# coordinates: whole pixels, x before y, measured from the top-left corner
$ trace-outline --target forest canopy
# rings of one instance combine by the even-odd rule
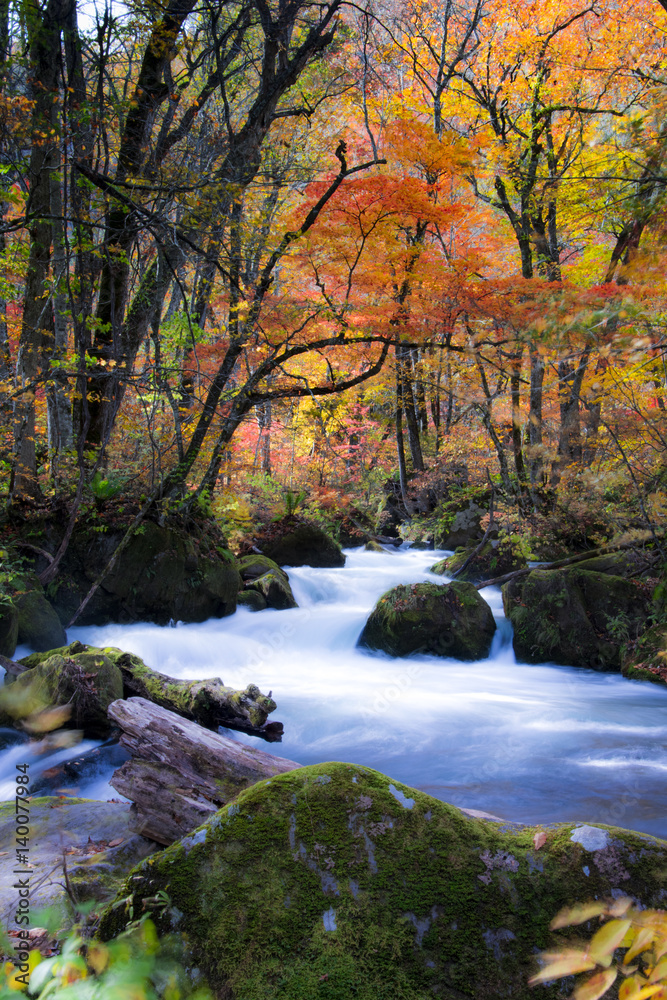
[[[665,124],[667,15],[658,2],[455,0],[345,2],[155,2],[102,9],[80,21],[75,0],[11,3],[0,3],[0,485],[11,507],[117,492],[129,483],[151,505],[235,507],[244,489],[304,489],[326,506],[332,495],[371,505],[392,476],[407,513],[418,511],[413,488],[458,462],[494,482],[523,509],[540,509],[548,490],[577,488],[632,492],[642,527],[652,524],[667,503],[665,476]]]

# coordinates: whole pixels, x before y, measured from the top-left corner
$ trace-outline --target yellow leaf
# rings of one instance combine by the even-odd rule
[[[542,968],[539,973],[529,980],[530,985],[555,979],[581,972],[588,971],[595,967],[595,962],[591,961],[587,953],[572,949],[567,949],[559,953],[545,953],[542,957],[547,960],[549,964]]]
[[[591,959],[598,964],[608,965],[615,950],[620,945],[631,925],[631,920],[626,919],[622,920],[611,920],[597,931],[592,940],[588,950]]]
[[[663,980],[667,980],[667,958],[662,958],[653,969],[649,977],[649,983],[657,983]]]
[[[631,976],[624,981],[619,988],[619,992],[618,994],[619,1000],[635,1000],[641,989],[642,981],[639,977]]]
[[[617,976],[617,970],[613,968],[596,973],[578,987],[573,994],[574,1000],[597,1000],[608,990],[615,980]]]
[[[650,947],[654,936],[654,930],[649,926],[639,930],[633,944],[624,957],[624,963],[627,965],[635,957],[643,951]]]
[[[604,913],[606,909],[604,903],[593,902],[583,904],[578,904],[572,907],[563,908],[552,921],[550,925],[551,929],[556,929],[568,926],[580,924]]]

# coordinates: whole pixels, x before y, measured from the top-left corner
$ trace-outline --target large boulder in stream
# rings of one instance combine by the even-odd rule
[[[287,575],[280,569],[268,572],[246,584],[245,592],[253,591],[261,595],[265,599],[266,607],[278,610],[283,610],[298,607],[290,586]]]
[[[16,648],[18,639],[18,621],[19,617],[18,610],[9,599],[0,599],[0,655],[7,657],[12,657]]]
[[[345,557],[339,544],[314,522],[293,515],[271,524],[257,539],[257,545],[263,554],[280,566],[308,566],[325,568],[342,567],[345,562]]]
[[[236,560],[222,540],[192,526],[187,532],[178,526],[161,525],[147,520],[141,524],[77,621],[77,625],[98,625],[144,621],[165,625],[170,621],[199,622],[212,617],[222,617],[234,613],[240,582]],[[74,533],[49,599],[63,624],[67,624],[123,538],[126,527],[105,529],[84,525]],[[47,539],[53,549],[58,545],[58,536]]]
[[[621,671],[625,648],[639,637],[652,613],[652,586],[641,581],[573,567],[554,570],[535,570],[525,576],[510,581],[503,586],[503,600],[506,614],[512,624],[514,632],[514,649],[518,659],[527,663],[551,662],[608,671]]]
[[[397,586],[383,595],[377,603],[365,625],[358,642],[360,646],[385,652],[395,656],[405,656],[415,653],[424,653],[463,660],[478,660],[488,656],[496,626],[491,609],[471,583],[454,582],[445,586],[427,583]]]
[[[301,768],[261,782],[242,792],[192,834],[139,864],[101,920],[101,936],[108,940],[139,913],[151,913],[160,933],[182,933],[190,953],[188,963],[205,974],[218,998],[270,998],[274,1000],[395,1000],[425,1000],[429,997],[534,1000],[527,979],[537,971],[536,951],[565,941],[568,932],[550,932],[549,923],[563,905],[628,893],[643,907],[664,907],[667,842],[617,829],[568,823],[537,829],[464,817],[459,810],[368,768],[344,763],[329,763]],[[552,1000],[563,996],[561,981],[539,987],[539,996]],[[582,936],[591,937],[593,923],[582,928]]]

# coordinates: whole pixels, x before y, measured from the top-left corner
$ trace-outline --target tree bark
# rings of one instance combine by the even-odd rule
[[[109,718],[123,731],[119,742],[136,758],[125,763],[111,778],[111,785],[133,802],[134,830],[165,845],[180,839],[244,789],[260,781],[298,768],[300,764],[244,745],[202,727],[144,699],[135,697],[109,705]]]
[[[279,722],[267,723],[268,715],[275,710],[276,704],[272,699],[263,695],[255,685],[249,685],[245,691],[239,691],[225,685],[217,678],[200,681],[177,680],[136,662],[132,654],[125,654],[115,661],[123,676],[124,693],[126,697],[138,696],[214,731],[222,727],[258,736],[270,742],[278,742],[282,739],[283,724]]]

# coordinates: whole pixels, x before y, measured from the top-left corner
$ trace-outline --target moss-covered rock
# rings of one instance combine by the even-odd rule
[[[98,649],[69,656],[58,652],[52,653],[18,676],[11,684],[0,689],[0,716],[4,721],[33,720],[38,713],[57,706],[69,706],[70,714],[67,723],[93,737],[106,736],[111,731],[106,709],[112,702],[123,697],[123,681],[120,669]]]
[[[293,516],[274,523],[257,541],[258,546],[265,555],[280,566],[342,567],[345,562],[345,557],[339,544],[319,526],[310,521]]]
[[[12,658],[18,641],[18,631],[19,615],[18,610],[13,603],[4,599],[0,601],[0,655]]]
[[[236,559],[224,545],[216,543],[202,532],[187,533],[183,530],[146,521],[140,527],[120,556],[76,624],[85,625],[142,620],[165,625],[172,619],[193,623],[234,613],[240,583]],[[124,536],[124,530],[99,531],[85,526],[74,533],[62,565],[62,572],[48,594],[63,624],[68,622]]]
[[[623,891],[645,906],[663,906],[667,878],[667,843],[616,829],[563,825],[546,828],[546,843],[536,851],[534,829],[465,818],[459,810],[370,769],[349,764],[331,763],[298,769],[252,786],[181,842],[147,859],[134,871],[101,921],[101,935],[108,939],[138,913],[151,910],[161,932],[182,931],[191,949],[190,962],[205,973],[218,997],[252,1000],[425,1000],[430,997],[532,998],[527,979],[537,970],[535,953],[565,936],[549,932],[549,922],[563,905]],[[540,988],[541,997],[560,998],[560,982]],[[155,897],[162,890],[171,900],[167,909]]]
[[[18,642],[29,646],[33,649],[39,651],[47,651],[63,645],[67,640],[66,634],[62,624],[56,612],[45,596],[39,584],[35,589],[30,589],[15,596],[15,603],[19,613],[18,624]]]
[[[62,869],[63,855],[67,855],[68,881],[77,903],[107,902],[114,897],[127,874],[138,862],[157,849],[158,845],[130,830],[130,804],[74,799],[63,801],[62,797],[40,797],[31,799],[29,814],[30,835],[29,856],[37,876],[32,878],[30,902],[33,913],[46,906],[55,906],[65,914],[71,914],[71,901],[66,893]],[[17,903],[15,851],[0,854],[0,913],[5,928],[16,931],[14,918]],[[0,803],[0,843],[14,847],[16,834],[16,810],[13,802]]]
[[[268,572],[246,584],[246,591],[255,591],[264,597],[267,607],[278,610],[282,610],[299,607],[294,597],[286,575],[282,570]]]
[[[260,554],[250,554],[239,559],[239,571],[241,578],[244,582],[254,581],[265,574],[271,572],[281,573],[288,579],[288,575],[279,567],[277,563],[265,556]]]
[[[584,560],[578,564],[579,568],[589,571],[604,573],[627,578],[644,575],[652,569],[652,560],[638,551],[630,550],[610,553],[606,555],[592,557]]]
[[[364,549],[365,551],[378,553],[382,554],[386,554],[386,549],[379,543],[372,539],[365,543]]]
[[[455,582],[445,585],[423,583],[398,586],[384,594],[374,608],[359,638],[359,646],[383,651],[395,656],[404,656],[418,652],[464,660],[478,660],[488,656],[496,626],[490,607],[470,583]]]
[[[645,627],[652,610],[652,588],[643,582],[585,570],[575,567],[561,570],[535,570],[526,576],[510,581],[502,587],[505,611],[514,628],[514,650],[520,660],[531,663],[547,661],[602,670],[620,671],[624,660],[624,651],[629,642],[635,641]]]
[[[239,593],[237,600],[237,605],[241,607],[245,607],[254,612],[265,610],[268,606],[266,600],[262,594],[252,590],[244,590]]]
[[[434,544],[437,549],[455,549],[460,546],[467,546],[476,540],[480,540],[484,534],[480,521],[487,511],[472,499],[460,509],[447,515],[437,526],[434,536]]]
[[[429,570],[438,575],[455,576],[459,580],[474,583],[492,579],[526,567],[527,563],[520,536],[503,534],[497,539],[489,539],[463,570],[460,569],[475,550],[474,546],[459,549],[452,555],[434,564]]]

